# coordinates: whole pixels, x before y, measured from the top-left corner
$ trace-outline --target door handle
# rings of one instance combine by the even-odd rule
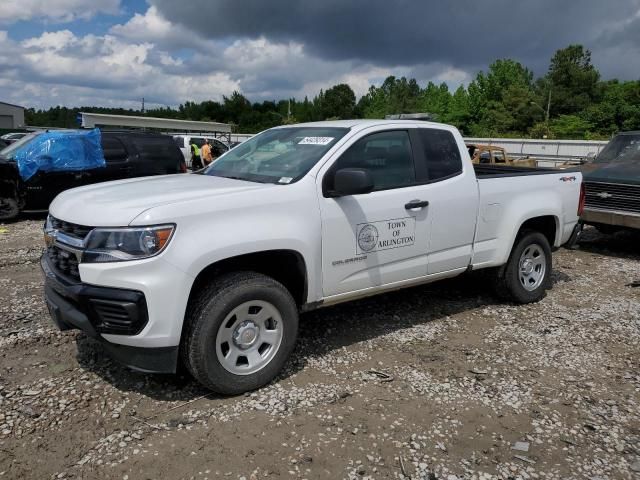
[[[404,206],[406,210],[420,209],[428,206],[430,201],[412,200]]]

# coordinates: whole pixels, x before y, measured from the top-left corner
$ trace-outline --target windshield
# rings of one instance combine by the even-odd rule
[[[21,139],[11,144],[2,150],[0,152],[0,156],[1,156],[7,159],[13,160],[16,152],[23,146],[35,138],[40,133],[32,133],[22,137]]]
[[[631,134],[619,135],[609,142],[597,157],[594,163],[623,163],[640,162],[640,133],[638,134]]]
[[[298,127],[289,127],[269,130],[255,136],[229,151],[220,157],[209,167],[203,173],[207,175],[218,176],[263,183],[271,183],[288,184],[296,181],[306,174],[322,157],[325,153],[350,130],[345,128]]]

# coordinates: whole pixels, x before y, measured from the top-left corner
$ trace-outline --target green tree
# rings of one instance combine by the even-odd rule
[[[591,52],[580,45],[571,45],[563,49],[557,50],[551,60],[549,70],[544,81],[540,84],[544,88],[540,93],[542,99],[547,99],[551,91],[551,116],[576,114],[587,108],[592,102],[596,101],[600,93],[599,84],[600,74],[591,62]]]
[[[461,85],[453,94],[450,101],[448,110],[441,120],[441,121],[455,125],[458,128],[465,134],[469,131],[470,115],[469,96],[466,89]]]
[[[593,125],[579,116],[573,115],[563,115],[553,120],[550,125],[550,128],[553,138],[566,139],[573,139],[582,138],[587,139],[591,138],[592,134]]]
[[[470,118],[469,130],[473,135],[484,136],[494,136],[500,133],[509,134],[522,134],[533,124],[535,112],[531,105],[534,97],[532,72],[518,62],[508,59],[501,59],[491,64],[487,73],[480,72],[468,87]]]
[[[349,119],[353,117],[356,106],[356,99],[355,94],[349,85],[345,84],[338,84],[325,91],[322,106],[322,114],[324,118],[330,118]]]
[[[429,82],[425,88],[421,92],[417,104],[417,109],[421,112],[433,114],[434,119],[442,121],[447,115],[449,111],[452,98],[446,83],[442,83],[436,86],[433,82]]]

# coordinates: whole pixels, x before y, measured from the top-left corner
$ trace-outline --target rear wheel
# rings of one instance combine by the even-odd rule
[[[615,226],[603,224],[598,224],[594,226],[599,232],[605,235],[612,235],[620,231],[620,228],[615,227]]]
[[[17,200],[13,198],[5,197],[0,197],[0,221],[7,221],[15,219],[19,214],[20,209]]]
[[[222,394],[237,394],[258,388],[272,380],[280,371],[294,347],[297,335],[298,313],[296,304],[287,289],[278,282],[264,275],[251,272],[243,272],[223,275],[214,279],[190,305],[181,349],[183,361],[194,377],[207,388]]]
[[[519,235],[506,265],[499,271],[496,286],[497,293],[502,297],[512,300],[518,303],[529,303],[538,301],[542,299],[551,285],[552,259],[551,250],[547,239],[542,233],[529,231]]]

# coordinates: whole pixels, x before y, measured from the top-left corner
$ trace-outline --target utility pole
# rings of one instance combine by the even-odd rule
[[[142,106],[141,111],[143,115],[145,112],[145,100],[143,96],[142,98]]]
[[[551,99],[552,87],[550,84],[549,88],[548,105],[547,103],[546,117],[545,124],[546,122],[547,137],[549,134],[549,125],[550,113]]]

